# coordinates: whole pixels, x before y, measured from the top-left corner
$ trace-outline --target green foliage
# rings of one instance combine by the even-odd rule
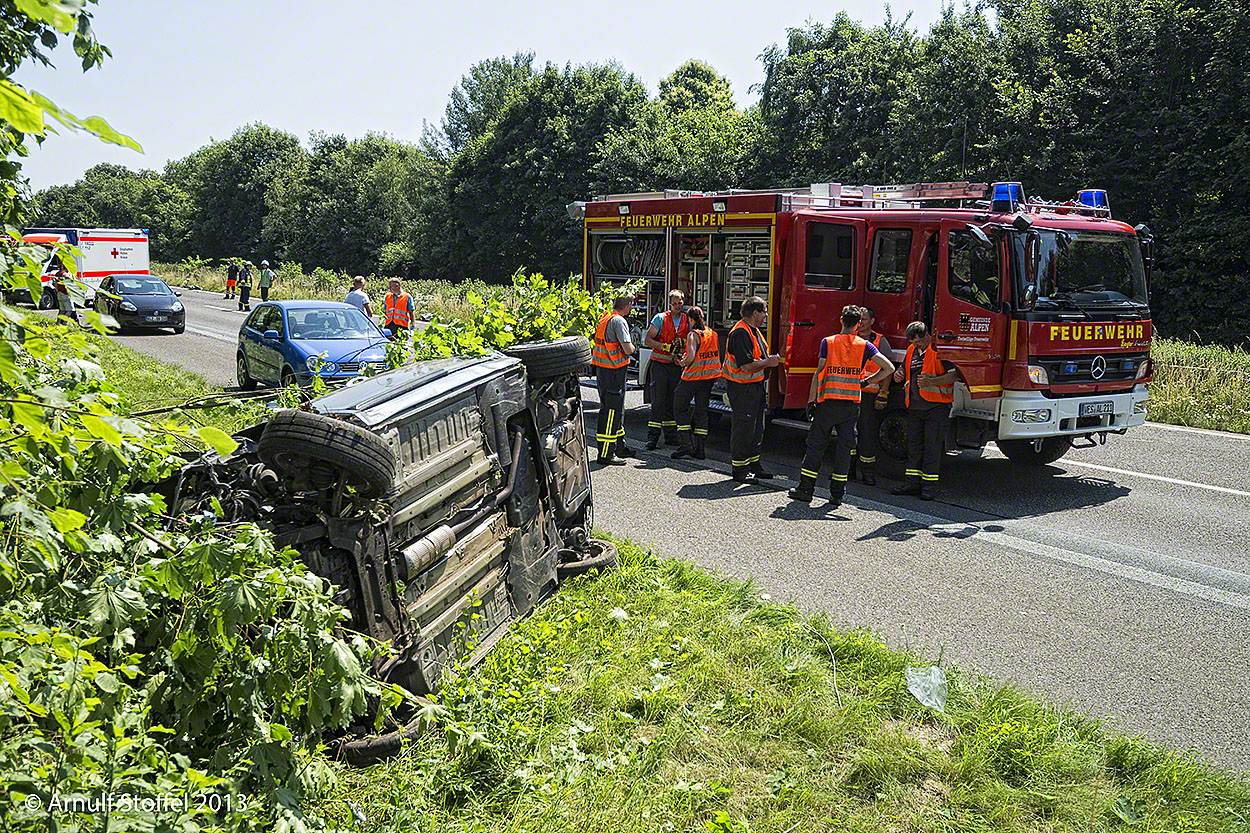
[[[732,87],[728,79],[720,75],[707,63],[693,59],[685,62],[659,84],[659,99],[673,114],[692,109],[709,109],[726,113],[734,110]]]
[[[487,134],[495,120],[518,90],[533,77],[533,53],[518,53],[509,58],[502,57],[481,61],[473,65],[451,92],[442,125],[442,138],[451,152],[458,152],[471,142]]]
[[[427,327],[409,334],[388,346],[387,357],[389,366],[395,367],[414,359],[418,361],[457,355],[482,355],[493,349],[504,349],[514,344],[547,341],[570,335],[592,336],[599,318],[619,293],[637,290],[635,285],[624,289],[605,287],[593,294],[584,289],[574,276],[562,283],[552,283],[539,273],[528,274],[519,271],[512,276],[511,292],[484,295],[470,289],[464,297],[468,307],[465,317],[448,321],[433,320]]]

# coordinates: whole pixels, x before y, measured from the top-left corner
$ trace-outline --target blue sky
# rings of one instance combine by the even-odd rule
[[[144,146],[143,155],[81,135],[54,135],[23,164],[34,188],[71,181],[102,160],[159,171],[168,159],[184,156],[212,139],[223,139],[245,124],[259,120],[306,139],[312,129],[354,136],[377,130],[410,141],[420,136],[423,120],[440,121],[449,91],[474,61],[519,51],[534,51],[537,64],[617,60],[655,91],[658,81],[687,58],[702,58],[731,80],[740,105],[754,100],[748,89],[763,78],[758,55],[770,44],[784,42],[786,30],[812,20],[829,21],[840,11],[869,24],[884,20],[885,4],[874,0],[852,0],[830,5],[778,0],[767,3],[732,1],[685,3],[644,0],[593,3],[552,0],[536,4],[503,0],[466,0],[436,3],[347,3],[322,0],[103,0],[94,8],[96,32],[115,57],[84,76],[68,47],[56,52],[57,70],[24,67],[15,78],[80,116],[100,115]],[[924,33],[940,13],[940,0],[918,0],[911,6],[894,8],[896,20],[911,11],[911,26]]]

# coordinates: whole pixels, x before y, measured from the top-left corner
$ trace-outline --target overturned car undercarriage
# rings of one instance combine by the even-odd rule
[[[456,661],[473,666],[492,648],[511,623],[553,593],[560,579],[616,565],[615,547],[588,537],[592,518],[591,484],[578,375],[591,359],[587,339],[570,337],[551,342],[522,345],[480,358],[452,358],[410,365],[342,388],[311,401],[309,410],[281,410],[269,421],[238,433],[239,448],[228,456],[204,455],[161,485],[173,516],[213,513],[219,523],[257,522],[273,531],[277,545],[294,547],[312,570],[337,586],[336,600],[352,613],[352,628],[391,645],[395,651],[374,669],[375,676],[420,695],[436,691],[443,671]],[[344,741],[342,751],[347,760],[364,765],[398,751],[406,732]]]

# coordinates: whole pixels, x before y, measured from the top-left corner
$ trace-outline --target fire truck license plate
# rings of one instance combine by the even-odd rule
[[[1093,403],[1081,403],[1079,410],[1079,416],[1106,415],[1114,414],[1114,402],[1095,402]]]

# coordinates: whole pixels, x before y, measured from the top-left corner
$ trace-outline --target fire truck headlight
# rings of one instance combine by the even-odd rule
[[[1029,381],[1036,385],[1049,385],[1048,373],[1044,367],[1036,366],[1028,366],[1027,370]]]
[[[1137,379],[1145,378],[1152,371],[1153,365],[1153,359],[1147,358],[1139,365],[1136,376]]]
[[[1051,419],[1051,409],[1028,409],[1026,410],[1017,410],[1012,412],[1012,421],[1016,423],[1029,424],[1048,423]]]
[[[1143,414],[1147,413],[1147,400],[1144,399],[1133,403],[1133,410],[1134,414]]]

